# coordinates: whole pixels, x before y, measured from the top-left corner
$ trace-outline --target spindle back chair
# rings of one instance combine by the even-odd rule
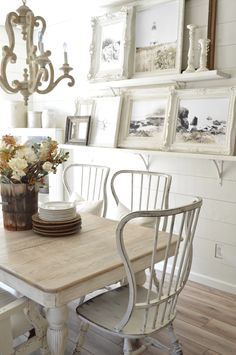
[[[98,296],[78,307],[77,312],[82,321],[82,331],[86,330],[88,323],[109,332],[124,338],[124,355],[138,354],[146,350],[150,344],[157,347],[163,347],[160,343],[149,337],[153,333],[167,326],[172,336],[169,350],[173,354],[181,354],[181,348],[173,332],[173,327],[172,323],[176,315],[176,306],[179,295],[185,285],[189,275],[192,261],[192,245],[202,202],[201,198],[197,198],[191,203],[180,207],[163,210],[138,211],[129,213],[119,222],[116,232],[116,239],[118,251],[123,262],[126,273],[127,285]],[[149,274],[145,284],[140,285],[133,270],[132,261],[132,251],[126,240],[131,221],[141,217],[155,218],[155,227],[153,231],[153,249],[149,259]],[[137,350],[132,350],[131,338],[143,338],[143,345]],[[158,258],[157,254],[163,252],[163,261],[157,264],[159,269],[155,270],[155,263]],[[77,347],[75,354],[81,349],[81,340]],[[164,232],[162,219],[167,220]],[[139,227],[145,231],[146,227]]]
[[[140,210],[151,210],[168,208],[169,191],[170,189],[172,177],[168,174],[150,171],[134,170],[120,170],[115,173],[112,177],[111,182],[111,190],[117,206],[119,202],[123,203],[131,211]],[[125,191],[122,196],[120,186],[125,186]]]
[[[86,201],[96,201],[103,200],[102,216],[106,216],[107,206],[107,194],[106,189],[107,181],[110,169],[105,166],[86,164],[73,163],[69,165],[64,169],[63,174],[63,182],[66,189],[70,197],[74,191],[79,194],[80,198]]]

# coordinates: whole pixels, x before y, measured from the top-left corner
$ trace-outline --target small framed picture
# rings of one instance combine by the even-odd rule
[[[118,80],[128,78],[129,74],[130,52],[130,47],[131,43],[130,39],[132,12],[132,8],[122,7],[119,11],[108,13],[104,15],[92,18],[92,27],[93,31],[92,42],[90,48],[91,61],[89,74],[88,75],[88,79],[92,81],[99,81],[103,80],[107,81],[112,80]]]
[[[170,110],[170,90],[167,88],[157,89],[145,89],[129,90],[124,96],[124,104],[122,108],[121,122],[120,125],[118,146],[126,148],[147,149],[159,150],[164,148],[167,144],[167,123]]]
[[[184,0],[154,0],[152,1],[140,0],[134,8],[135,18],[134,34],[135,38],[134,59],[134,77],[146,76],[164,74],[171,74],[180,73],[181,68],[184,16]]]
[[[91,116],[69,116],[68,118],[67,116],[66,126],[65,139],[65,143],[68,144],[87,145],[88,143],[89,130],[90,124],[90,120]]]
[[[115,96],[113,97],[104,97],[94,98],[94,107],[93,114],[91,120],[91,125],[89,141],[89,145],[93,146],[108,147],[117,147],[118,130],[121,110],[122,100],[122,96]]]
[[[92,116],[94,111],[94,102],[93,98],[77,98],[75,104],[75,115],[78,116]]]
[[[176,151],[182,151],[196,153],[202,153],[228,155],[234,154],[235,138],[235,125],[234,121],[235,109],[235,89],[229,87],[225,88],[220,88],[197,89],[181,90],[177,90],[174,105],[170,144],[170,149]]]

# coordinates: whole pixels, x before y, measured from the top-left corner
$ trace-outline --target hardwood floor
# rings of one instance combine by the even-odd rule
[[[175,331],[181,343],[184,355],[236,355],[236,295],[227,293],[189,281],[179,297],[177,318],[174,320]],[[91,326],[86,338],[84,348],[82,355],[118,355],[122,354],[122,342],[119,337],[114,337],[100,332]],[[78,319],[75,312],[76,302],[70,303],[69,330],[69,340],[66,351],[66,355],[71,354],[79,327]],[[165,343],[169,340],[165,330],[156,335],[156,338]],[[154,348],[144,353],[147,355],[164,354],[164,352]]]

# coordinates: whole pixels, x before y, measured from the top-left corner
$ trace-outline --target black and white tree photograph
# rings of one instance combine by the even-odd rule
[[[178,110],[176,128],[176,142],[180,142],[197,143],[211,145],[211,144],[218,145],[225,145],[229,103],[229,97],[222,97],[220,98],[205,98],[183,99],[180,100]]]
[[[136,18],[136,28],[135,32],[136,44],[135,67],[136,72],[147,72],[159,70],[171,69],[175,68],[177,46],[178,30],[179,1],[173,0],[174,1],[162,2],[160,3],[148,8],[145,7],[139,11],[137,11]]]
[[[165,117],[166,111],[167,100],[163,99],[152,99],[144,101],[142,100],[137,100],[133,101],[131,117],[130,122],[129,132],[129,136],[140,137],[156,137],[161,136],[164,128]]]

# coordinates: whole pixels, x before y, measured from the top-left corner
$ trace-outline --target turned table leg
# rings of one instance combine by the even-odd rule
[[[51,308],[47,309],[48,330],[47,331],[47,340],[50,351],[52,355],[64,355],[66,343],[67,335],[68,332],[66,322],[68,314],[68,311],[67,306],[60,306],[62,307]]]

